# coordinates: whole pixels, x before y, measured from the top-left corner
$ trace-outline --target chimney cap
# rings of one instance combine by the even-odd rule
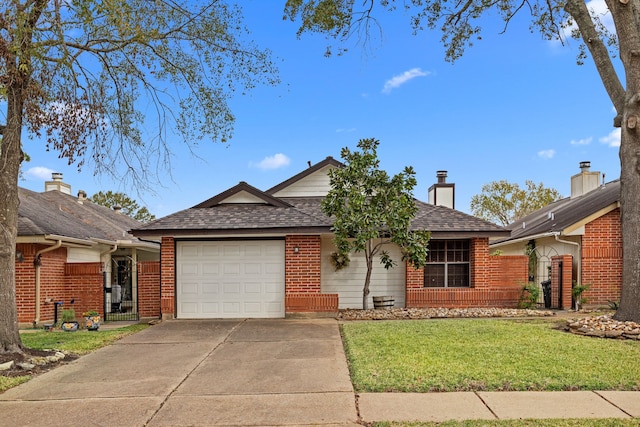
[[[580,169],[586,171],[588,171],[591,165],[591,162],[589,161],[581,161],[579,164]]]
[[[52,175],[52,180],[55,181],[59,181],[63,179],[63,174],[59,172],[53,172]]]
[[[436,173],[437,181],[439,184],[446,183],[447,173],[447,171],[445,170],[438,170]]]

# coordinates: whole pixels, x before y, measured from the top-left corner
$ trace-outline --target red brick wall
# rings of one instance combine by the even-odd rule
[[[161,242],[160,263],[160,272],[161,294],[160,298],[161,308],[161,315],[165,318],[171,318],[175,317],[175,264],[176,260],[175,255],[175,243],[173,237],[163,237]]]
[[[573,270],[572,263],[573,257],[570,255],[562,255],[552,257],[551,262],[551,280],[552,284],[551,301],[551,308],[557,308],[568,309],[572,308],[572,296],[571,292],[573,276]],[[562,289],[561,302],[560,299],[559,284],[562,279]],[[560,270],[560,265],[562,262],[562,270]]]
[[[485,289],[489,287],[490,266],[489,257],[489,253],[488,238],[475,238],[470,240],[470,285],[472,288]]]
[[[524,255],[515,255],[511,256],[503,255],[489,256],[489,271],[488,278],[489,288],[495,288],[516,287],[521,288],[528,280],[528,257]]]
[[[622,235],[619,209],[616,209],[585,225],[585,233],[582,239],[582,275],[581,279],[582,285],[590,285],[590,289],[582,295],[587,299],[587,305],[606,305],[608,301],[618,301],[621,293],[622,273]]]
[[[320,236],[315,235],[307,235],[303,236],[287,236],[285,240],[285,294],[302,293],[320,293],[321,278],[321,241]],[[298,248],[298,252],[295,252],[295,248]]]
[[[286,236],[285,241],[285,312],[290,313],[315,312],[338,312],[338,294],[321,294],[321,238],[317,235],[295,236]]]
[[[139,318],[156,318],[161,316],[161,309],[160,305],[161,297],[161,270],[159,261],[146,261],[137,263],[138,302]]]
[[[23,262],[15,262],[16,274],[16,297],[18,316],[18,321],[21,325],[33,322],[35,315],[35,271],[33,263],[33,259],[36,249],[35,245],[29,244],[18,244],[15,249],[22,252],[23,256]]]
[[[520,288],[511,287],[511,288],[496,289],[452,288],[433,288],[411,289],[407,289],[407,307],[432,307],[455,308],[488,307],[516,307],[521,292]]]
[[[69,308],[69,303],[72,298],[74,301],[73,307],[75,311],[77,320],[82,318],[82,313],[89,310],[97,310],[104,318],[104,297],[103,284],[102,263],[96,262],[91,263],[66,263],[64,267],[65,275],[65,297],[63,308]]]
[[[41,254],[40,279],[40,324],[51,322],[54,316],[54,301],[64,301],[66,306],[69,306],[70,299],[66,293],[64,268],[66,257],[66,248],[61,248]],[[35,319],[36,311],[35,291],[36,271],[33,263],[35,255],[38,251],[51,247],[46,245],[20,244],[15,247],[23,253],[23,262],[16,262],[16,298],[18,313],[18,323],[24,325],[31,325]]]
[[[470,246],[470,288],[424,288],[424,269],[415,269],[408,263],[406,269],[407,285],[407,307],[442,307],[453,308],[482,307],[517,307],[522,285],[526,283],[528,274],[528,258],[524,256],[489,256],[488,238],[471,239]]]

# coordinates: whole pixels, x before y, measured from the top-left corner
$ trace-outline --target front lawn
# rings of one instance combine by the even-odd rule
[[[542,390],[640,390],[640,341],[593,338],[574,335],[555,329],[553,322],[540,320],[448,319],[433,320],[345,322],[341,327],[354,387],[358,392],[396,392]]]

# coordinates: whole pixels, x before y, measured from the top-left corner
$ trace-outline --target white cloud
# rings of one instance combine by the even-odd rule
[[[542,150],[537,153],[539,157],[546,159],[550,159],[554,157],[556,152],[552,149],[548,149],[546,150]]]
[[[622,129],[618,128],[610,132],[607,136],[599,138],[599,141],[604,144],[608,145],[610,147],[619,147],[621,142],[621,130]]]
[[[356,130],[356,128],[338,128],[340,129],[336,129],[336,133],[348,133],[355,132]]]
[[[572,145],[588,145],[592,142],[593,138],[591,137],[587,137],[589,138],[585,138],[577,140],[571,140],[570,143]]]
[[[397,88],[411,80],[417,77],[427,76],[431,73],[422,71],[420,68],[413,68],[399,75],[397,75],[386,81],[382,90],[382,93],[390,93],[392,89]]]
[[[25,177],[31,179],[51,180],[52,174],[57,171],[44,167],[38,166],[37,167],[33,167],[24,172]]]
[[[285,155],[281,153],[278,153],[274,155],[267,157],[257,163],[250,163],[250,166],[265,170],[277,169],[281,167],[288,166],[290,163],[290,159]]]

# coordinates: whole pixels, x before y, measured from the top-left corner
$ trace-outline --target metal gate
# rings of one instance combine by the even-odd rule
[[[105,321],[138,321],[138,296],[136,271],[132,257],[124,256],[126,257],[112,257],[112,263],[111,270],[103,273],[104,300],[105,304],[104,309],[105,317]]]

